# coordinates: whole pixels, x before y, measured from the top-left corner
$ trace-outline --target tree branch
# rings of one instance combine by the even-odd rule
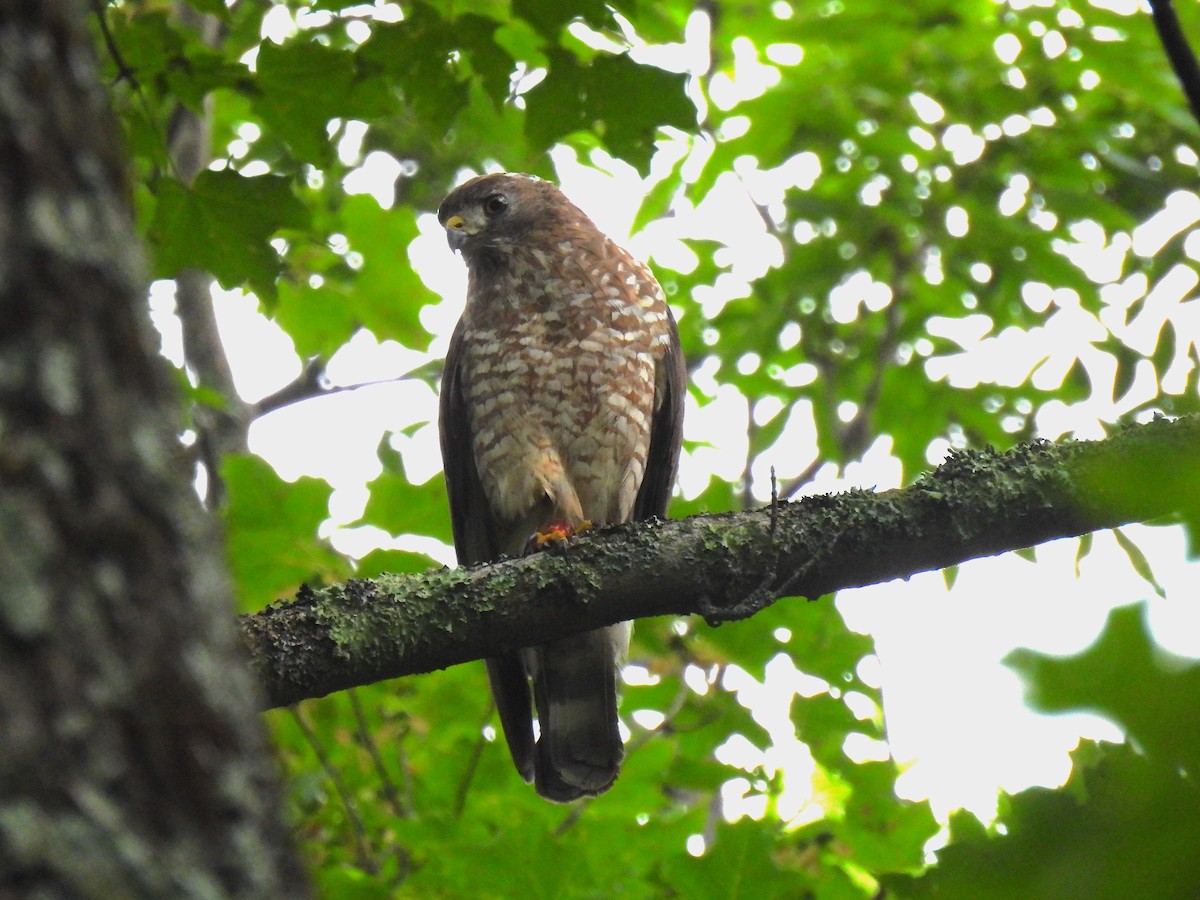
[[[1170,0],[1149,0],[1155,27],[1172,68],[1178,79],[1196,120],[1200,124],[1200,65],[1185,36],[1177,16]]]
[[[1057,539],[1182,512],[1194,525],[1200,518],[1200,415],[1128,427],[1103,442],[1026,443],[1003,453],[990,450],[958,453],[907,488],[877,493],[862,491],[812,497],[755,511],[602,528],[571,541],[563,550],[464,569],[442,569],[415,576],[385,576],[317,589],[303,588],[296,599],[242,618],[244,635],[273,707],[396,676],[426,672],[628,619],[659,615],[700,613],[712,624],[748,617],[783,596],[815,598],[840,589],[877,583]]]
[[[246,452],[248,431],[252,416],[250,407],[238,395],[229,361],[220,338],[212,292],[213,276],[207,272],[187,267],[176,274],[176,309],[181,323],[185,361],[200,384],[217,392],[224,402],[221,408],[198,404],[191,410],[197,432],[201,460],[207,475],[206,503],[211,508],[218,507],[225,500],[220,468],[221,460],[232,454]],[[179,102],[172,114],[169,130],[169,156],[172,166],[182,184],[190,185],[211,161],[211,114],[212,98],[209,94],[200,113]],[[195,31],[205,46],[214,47],[219,44],[222,28],[216,17],[201,13],[188,2],[178,0],[174,4],[175,14],[182,25]]]

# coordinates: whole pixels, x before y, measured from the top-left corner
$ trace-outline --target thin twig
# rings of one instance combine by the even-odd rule
[[[412,769],[404,744],[411,733],[411,726],[405,719],[404,727],[396,742],[396,756],[400,768],[402,780],[402,808],[409,810],[415,810],[414,798],[415,793]]]
[[[778,484],[775,467],[771,465],[770,470],[771,498],[770,503],[770,533],[772,536],[776,533],[778,518],[778,507],[779,503]]]
[[[252,411],[254,418],[291,404],[322,395],[331,390],[325,375],[325,361],[318,357],[308,360],[299,376],[279,390],[263,398],[253,405]]]
[[[751,509],[755,505],[752,488],[753,477],[752,472],[753,461],[756,457],[755,450],[755,443],[759,428],[754,420],[752,404],[749,413],[747,431],[747,451],[745,465],[740,479],[742,491],[741,505],[743,509]]]
[[[718,824],[723,817],[724,809],[722,796],[719,791],[714,791],[711,796],[702,833],[706,852],[712,848],[716,840],[716,832]]]
[[[332,763],[312,728],[301,714],[298,707],[293,705],[289,709],[302,734],[313,750],[319,762],[340,798],[351,826],[359,866],[365,871],[374,873],[377,869],[369,849],[369,839],[366,828],[358,812],[352,796],[339,771]]]
[[[375,741],[370,732],[365,714],[357,690],[351,689],[347,692],[355,719],[358,742],[368,753],[386,799],[396,815],[401,818],[412,818],[412,810],[404,808],[396,786],[385,766]]]
[[[791,500],[798,491],[811,481],[825,462],[818,456],[808,467],[798,475],[785,483],[780,493],[781,500]]]
[[[554,837],[560,837],[568,831],[582,816],[587,807],[593,802],[594,798],[590,797],[586,797],[573,804],[567,815],[553,832]]]
[[[349,385],[332,385],[327,382],[324,370],[324,362],[319,360],[311,360],[301,375],[278,391],[262,399],[253,405],[253,416],[257,417],[290,405],[308,400],[380,385],[399,383],[407,379],[409,374],[400,376],[357,383]]]
[[[679,683],[679,688],[664,713],[664,721],[656,728],[652,729],[639,727],[626,746],[626,758],[635,754],[657,736],[667,733],[674,730],[673,720],[682,709],[692,690],[680,676]],[[689,663],[685,662],[684,667]]]
[[[374,768],[382,786],[386,799],[398,818],[411,819],[414,815],[410,795],[407,803],[402,802],[395,784],[386,769],[376,743],[370,732],[365,713],[356,689],[350,689],[348,693],[355,718],[359,742],[367,751],[373,762]],[[391,887],[398,888],[412,872],[412,855],[403,844],[396,843],[389,849],[397,861],[397,872],[391,880]]]
[[[773,602],[775,598],[787,596],[792,587],[811,572],[813,567],[825,554],[819,550],[813,550],[807,554],[805,560],[781,581],[777,580],[779,575],[779,562],[787,548],[775,540],[778,511],[774,473],[772,469],[772,498],[769,532],[773,554],[758,585],[741,599],[731,605],[718,605],[701,596],[699,612],[711,628],[728,621],[733,621],[748,617]],[[840,533],[835,533],[824,542],[831,547],[840,537]],[[811,546],[807,540],[803,540],[805,547]]]
[[[129,84],[145,117],[151,132],[155,137],[168,168],[174,172],[174,164],[167,139],[160,128],[156,116],[144,89],[134,71],[126,62],[108,22],[106,4],[103,0],[92,0],[91,4],[104,45],[117,70],[117,81],[124,80]]]
[[[491,720],[494,705],[490,703],[486,715],[480,727],[480,733],[477,741],[468,760],[466,768],[456,790],[452,817],[456,820],[460,819],[465,809],[468,794],[479,765],[484,749],[488,742],[484,736],[483,730]]]
[[[140,93],[141,88],[137,78],[133,71],[127,64],[116,42],[109,25],[106,12],[106,3],[102,0],[92,0],[92,6],[96,17],[99,30],[106,49],[118,71],[118,80],[128,81],[133,88]]]
[[[778,564],[783,552],[783,546],[775,541],[776,536],[779,506],[778,501],[778,487],[774,467],[771,467],[771,496],[769,533],[774,554],[758,586],[741,600],[731,606],[719,606],[707,603],[700,611],[709,626],[715,626],[732,618],[739,618],[749,610],[755,610],[771,602],[776,595],[776,588],[785,592],[809,570],[811,559],[793,573],[778,586],[775,581],[778,574]]]
[[[904,303],[901,296],[893,297],[885,312],[885,327],[880,339],[871,378],[858,401],[858,412],[852,421],[838,431],[837,438],[843,461],[862,453],[871,430],[868,425],[881,396],[883,380],[888,370],[896,347]],[[799,475],[785,483],[780,495],[784,500],[788,500],[813,479],[825,461],[818,457]],[[898,293],[902,292],[912,265],[912,261],[920,252],[905,254],[898,251],[893,254],[894,271],[891,281],[896,287]],[[835,384],[835,378],[819,364],[825,384]],[[837,398],[829,393],[826,401],[832,405]],[[895,239],[889,239],[889,244],[895,249]]]

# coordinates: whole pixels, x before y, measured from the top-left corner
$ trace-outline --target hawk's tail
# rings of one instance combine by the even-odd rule
[[[582,796],[602,793],[614,783],[625,752],[618,727],[616,678],[629,644],[630,623],[623,623],[572,637],[535,649],[534,691],[541,728],[536,751],[536,788],[543,797],[560,802],[569,802]]]

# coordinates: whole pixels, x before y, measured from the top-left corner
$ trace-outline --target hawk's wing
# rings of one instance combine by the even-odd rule
[[[493,520],[475,464],[472,437],[461,384],[461,334],[464,327],[461,320],[452,337],[441,381],[439,432],[455,547],[460,565],[467,565],[497,559],[499,555]],[[527,783],[534,778],[534,748],[530,689],[519,653],[514,652],[486,660],[490,684],[514,764]]]
[[[669,343],[663,358],[659,361],[656,371],[655,406],[651,426],[650,444],[644,476],[634,505],[633,518],[665,517],[674,485],[681,445],[683,413],[686,393],[686,371],[676,323],[668,308]]]

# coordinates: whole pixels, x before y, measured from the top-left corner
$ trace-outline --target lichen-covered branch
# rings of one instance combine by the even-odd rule
[[[961,452],[908,488],[877,493],[862,491],[808,498],[755,511],[604,528],[575,538],[559,551],[465,569],[439,570],[416,576],[391,576],[302,591],[296,599],[242,618],[244,634],[272,705],[281,705],[382,679],[425,672],[623,620],[667,614],[701,613],[712,624],[747,617],[785,596],[815,598],[836,590],[882,582],[1056,539],[1179,513],[1195,524],[1200,515],[1200,416],[1130,427],[1101,442],[1028,443],[1006,451]]]

